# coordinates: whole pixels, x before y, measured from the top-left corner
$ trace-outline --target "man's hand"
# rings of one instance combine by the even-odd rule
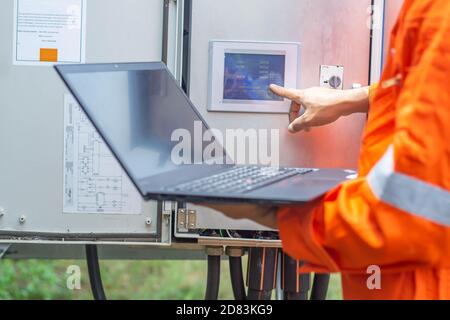
[[[289,131],[293,133],[299,132],[303,130],[307,131],[311,128],[326,125],[336,121],[341,117],[359,112],[368,112],[369,106],[369,87],[365,88],[350,90],[337,90],[325,88],[312,88],[304,90],[290,89],[285,88],[274,85],[270,86],[271,91],[277,95],[288,99],[292,101],[289,116],[290,124]],[[304,113],[300,116],[300,112],[303,105]]]
[[[264,206],[248,204],[207,204],[203,203],[198,205],[218,211],[233,219],[249,219],[258,223],[271,229],[278,229],[277,217],[277,213],[280,208],[272,206]],[[316,208],[322,201],[322,197],[309,202],[293,206],[298,213],[299,214],[305,214]]]
[[[214,210],[221,212],[227,216],[234,219],[249,219],[258,223],[271,229],[277,229],[277,218],[276,214],[279,209],[275,207],[246,204],[227,205],[227,204],[222,205],[206,204],[198,204],[201,206],[207,207]]]

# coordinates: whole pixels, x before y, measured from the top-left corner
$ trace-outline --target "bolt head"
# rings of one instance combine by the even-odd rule
[[[26,219],[26,216],[25,215],[21,215],[19,219],[19,221],[21,224],[25,223]]]
[[[6,209],[5,209],[1,207],[0,208],[0,217],[3,217],[6,213]]]
[[[147,224],[145,225],[149,225],[148,226],[152,224],[152,219],[151,218],[147,218],[145,223]]]

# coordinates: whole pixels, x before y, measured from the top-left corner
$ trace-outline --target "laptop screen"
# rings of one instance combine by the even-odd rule
[[[168,172],[176,168],[181,164],[193,164],[202,163],[222,155],[218,154],[204,154],[203,150],[212,141],[204,142],[202,138],[204,133],[207,129],[197,112],[176,82],[162,63],[145,63],[143,64],[94,65],[64,66],[59,66],[58,69],[87,114],[112,150],[135,181]]]

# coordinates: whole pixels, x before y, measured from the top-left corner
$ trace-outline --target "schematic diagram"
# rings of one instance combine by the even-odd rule
[[[64,100],[64,200],[63,213],[94,213],[117,214],[142,214],[142,199],[132,183],[99,135],[75,100],[71,95],[65,95]]]

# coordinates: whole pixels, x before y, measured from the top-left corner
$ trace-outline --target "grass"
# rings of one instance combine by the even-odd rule
[[[206,261],[101,261],[102,276],[105,289],[108,299],[132,299],[139,300],[144,299],[157,300],[162,299],[175,300],[179,299],[186,300],[203,299],[205,287],[206,271]],[[24,260],[20,261],[0,260],[0,299],[92,299],[85,261],[79,260],[70,261]],[[225,260],[222,264],[221,282],[219,299],[234,299],[229,278],[228,264]],[[70,275],[66,272],[69,266],[79,266],[81,273],[81,290],[68,290],[66,283]],[[328,299],[341,299],[340,280],[339,276],[333,276],[328,295]]]

